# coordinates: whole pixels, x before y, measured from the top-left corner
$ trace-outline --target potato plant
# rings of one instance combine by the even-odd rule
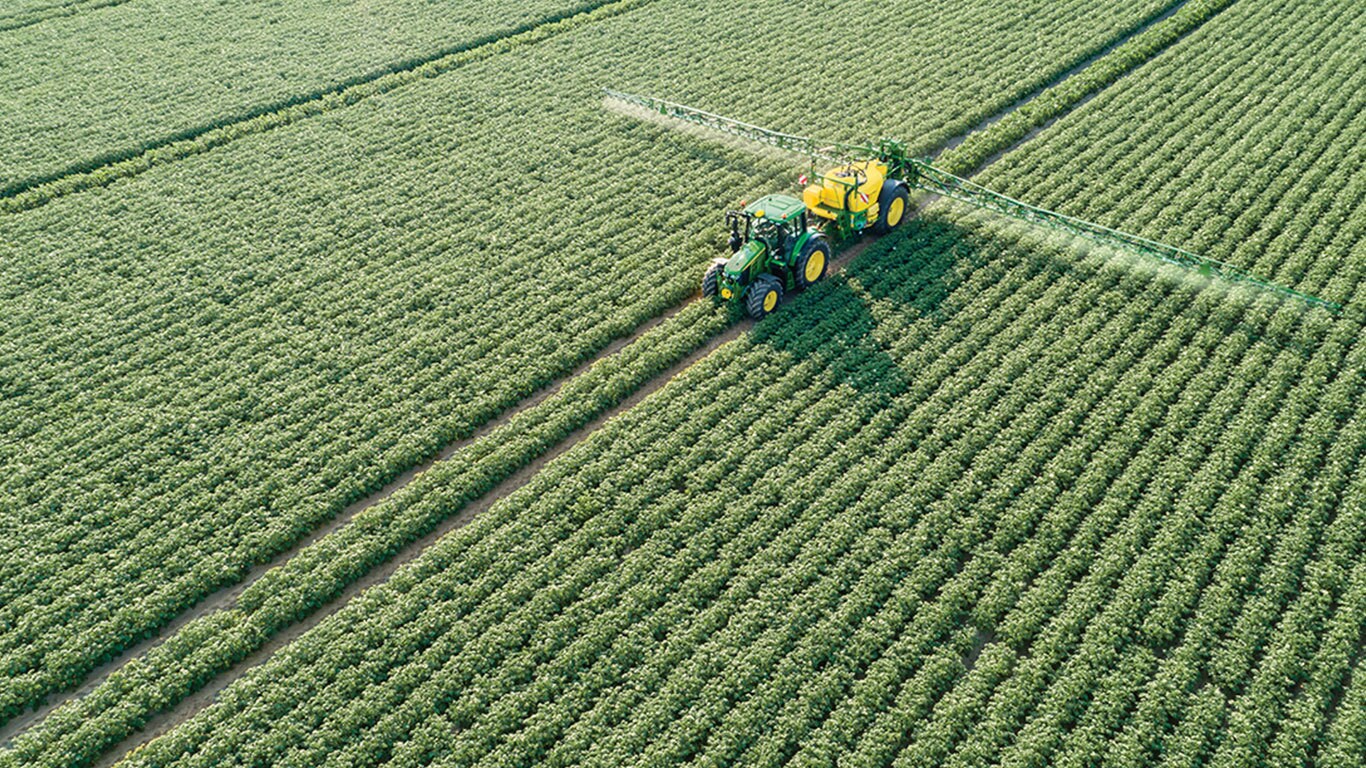
[[[877,242],[839,275],[697,365],[550,465],[529,484],[235,683],[199,715],[129,758],[128,765],[196,765],[220,760],[429,764],[1040,766],[1349,766],[1362,762],[1360,646],[1366,600],[1361,315],[1329,316],[936,204],[898,236]],[[1343,64],[1362,49],[1362,9],[1339,2],[1326,12],[1309,2],[1231,5],[986,170],[982,180],[1019,197],[1199,250],[1352,305],[1363,300],[1360,70]]]
[[[6,406],[0,413],[0,506],[8,510],[0,566],[0,720],[80,683],[93,668],[160,630],[206,596],[231,584],[407,471],[694,293],[699,267],[720,251],[719,213],[736,199],[791,182],[796,166],[605,113],[598,90],[606,82],[684,96],[708,90],[737,113],[835,132],[895,132],[932,142],[1029,92],[1162,8],[1158,2],[1020,0],[879,8],[905,32],[869,40],[868,58],[934,71],[975,60],[975,75],[955,74],[956,93],[928,75],[876,80],[875,92],[916,106],[850,123],[848,98],[788,46],[747,46],[751,39],[797,34],[810,45],[835,48],[865,23],[763,0],[745,8],[751,26],[706,23],[734,5],[622,1],[618,12],[574,16],[544,36],[386,90],[331,101],[318,113],[287,125],[256,117],[237,124],[231,141],[202,148],[78,194],[57,194],[39,208],[4,214],[7,238],[0,245],[0,312],[6,319],[0,375]],[[121,100],[115,111],[137,125],[137,141],[206,117],[210,104],[168,85],[186,111],[161,112]],[[342,59],[306,46],[288,49],[290,63],[321,77]],[[734,72],[786,68],[796,81],[734,91]],[[303,27],[320,6],[263,9],[262,25]],[[276,92],[270,67],[250,65],[246,80],[250,105]],[[180,77],[220,77],[222,61],[206,50]],[[185,14],[183,6],[129,3],[107,13]],[[116,47],[128,30],[114,21],[90,33]],[[270,48],[270,35],[246,24],[240,45]],[[93,91],[97,104],[73,94],[70,110],[114,110]],[[299,602],[318,605],[338,579]],[[703,48],[716,54],[706,69],[693,60]],[[980,45],[988,26],[997,42]]]
[[[0,67],[10,75],[0,83],[0,180],[0,196],[31,183],[140,152],[171,139],[254,116],[451,51],[469,47],[589,7],[581,0],[538,0],[497,6],[467,1],[441,4],[439,14],[424,0],[330,3],[307,0],[282,4],[251,1],[207,4],[176,0],[149,5],[134,3],[49,3],[65,13],[5,34],[5,17],[0,15]],[[21,16],[41,19],[43,8]]]

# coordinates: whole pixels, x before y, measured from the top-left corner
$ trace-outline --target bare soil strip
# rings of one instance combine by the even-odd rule
[[[57,172],[0,188],[0,213],[29,210],[66,195],[109,184],[145,172],[151,168],[209,151],[244,136],[259,134],[362,101],[419,80],[432,78],[466,65],[526,45],[533,44],[581,26],[643,7],[655,0],[593,0],[562,12],[531,21],[511,30],[471,41],[419,58],[406,60],[323,89],[264,105],[228,119],[187,129],[147,143],[135,149],[112,153],[82,161]]]
[[[175,727],[212,703],[218,692],[334,613],[361,592],[388,579],[401,566],[417,558],[427,547],[525,485],[550,461],[568,451],[615,416],[640,403],[693,364],[753,327],[753,321],[745,320],[732,325],[667,370],[651,379],[626,399],[583,426],[460,511],[349,586],[338,596],[306,619],[275,635],[267,643],[171,709],[154,716],[143,729],[106,752],[96,765],[111,766],[130,751]],[[265,573],[289,560],[299,551],[349,523],[361,511],[392,495],[438,461],[444,460],[464,446],[482,438],[524,410],[536,406],[596,362],[613,355],[686,306],[686,302],[640,325],[634,332],[613,342],[592,358],[478,429],[469,437],[446,446],[435,457],[407,471],[373,495],[349,505],[343,513],[270,562],[253,568],[242,582],[211,595],[168,625],[158,636],[142,642],[99,668],[80,688],[14,720],[0,728],[0,742],[6,745],[17,735],[67,701],[86,695],[117,669],[156,645],[193,619],[232,607],[242,592]],[[1054,81],[986,119],[968,133],[949,141],[940,152],[962,143],[967,136],[991,126],[1059,83],[1077,74],[1131,38],[1174,15],[1188,0],[1182,0],[1120,37]],[[614,16],[653,0],[619,0],[568,16],[570,20],[608,8]],[[831,261],[832,274],[863,252],[873,240],[865,239],[838,253]],[[1040,128],[1007,149],[993,155],[984,167],[1039,133]],[[918,215],[934,198],[923,200],[912,215]]]
[[[987,117],[968,130],[949,139],[936,155],[955,148],[962,144],[969,136],[982,132],[1050,89],[1079,73],[1130,40],[1142,34],[1152,27],[1165,21],[1178,12],[1190,0],[1178,0],[1142,22],[1128,31],[1121,34],[1078,63],[1034,90],[1018,99],[1007,107]]]
[[[0,18],[0,33],[20,29],[53,19],[73,16],[86,12],[125,4],[131,0],[70,0],[70,1]]]

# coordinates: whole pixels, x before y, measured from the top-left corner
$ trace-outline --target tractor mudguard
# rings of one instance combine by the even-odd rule
[[[811,230],[807,230],[796,237],[793,243],[793,246],[789,253],[785,255],[785,259],[789,266],[795,265],[797,255],[801,253],[805,245],[810,238],[818,233]]]

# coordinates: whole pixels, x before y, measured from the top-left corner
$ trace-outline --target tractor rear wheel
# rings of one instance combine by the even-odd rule
[[[756,320],[762,319],[774,311],[783,298],[783,285],[775,276],[766,274],[758,277],[748,290],[745,299],[747,315]]]
[[[813,235],[804,244],[795,263],[796,275],[796,281],[800,287],[805,288],[819,281],[827,274],[831,255],[831,248],[828,242],[823,236]]]
[[[909,196],[905,186],[902,182],[894,179],[887,179],[883,184],[878,203],[878,218],[873,227],[873,231],[879,235],[885,234],[900,226],[907,217],[909,202]]]
[[[718,294],[720,277],[724,268],[725,260],[718,259],[709,265],[703,277],[701,287],[701,292],[703,297],[708,298],[714,297]]]

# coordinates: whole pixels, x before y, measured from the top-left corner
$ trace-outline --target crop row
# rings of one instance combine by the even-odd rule
[[[230,754],[255,760],[426,763],[877,765],[1330,765],[1359,763],[1360,640],[1366,584],[1363,449],[1366,445],[1361,324],[1158,268],[942,207],[872,247],[843,273],[708,359],[562,457],[479,525],[459,531],[226,690],[214,705],[129,759],[129,765],[210,765]],[[1355,181],[1363,130],[1356,70],[1339,64],[1362,44],[1361,10],[1339,2],[1327,14],[1297,4],[1232,6],[993,166],[984,179],[1018,197],[1199,249],[1333,299],[1363,297],[1366,190]]]
[[[115,672],[91,693],[46,717],[38,728],[22,735],[0,759],[26,765],[88,765],[105,750],[137,730],[154,714],[168,708],[266,643],[272,636],[333,600],[352,582],[426,534],[581,427],[624,400],[644,382],[676,364],[727,325],[723,314],[696,303],[569,381],[542,402],[514,416],[488,436],[475,441],[420,475],[413,483],[362,512],[340,530],[317,541],[245,588],[232,608],[189,623],[170,640]]]
[[[527,19],[549,19],[584,8],[574,0],[541,0],[496,8],[472,2],[449,3],[434,15],[428,3],[411,0],[386,0],[337,12],[335,6],[312,0],[272,6],[247,3],[200,4],[178,0],[150,5],[134,3],[89,14],[91,3],[34,11],[27,18],[59,12],[80,12],[6,35],[0,63],[9,75],[0,85],[0,132],[7,139],[0,148],[0,196],[42,179],[126,157],[174,138],[245,118],[412,63],[417,59],[471,47],[524,27]]]
[[[1194,242],[1212,253],[1305,288],[1359,297],[1362,194],[1350,180],[1362,126],[1354,71],[1337,65],[1361,43],[1350,5],[1311,21],[1296,16],[1303,8],[1237,9],[1217,44],[1189,47],[1183,56],[1155,60],[1146,74],[1102,96],[988,172],[988,179],[1022,196],[1038,196],[1081,216],[1104,217],[1176,242]],[[1226,502],[1247,505],[1258,488],[1271,485],[1257,516],[1224,529],[1246,533],[1203,559],[1193,550],[1186,585],[1162,600],[1144,628],[1156,642],[1177,643],[1142,686],[1122,677],[1111,690],[1129,688],[1106,721],[1067,753],[1077,760],[1115,731],[1135,702],[1143,719],[1124,730],[1120,752],[1130,764],[1145,764],[1166,751],[1173,765],[1213,754],[1217,765],[1241,765],[1269,753],[1277,764],[1298,764],[1312,758],[1327,709],[1359,649],[1342,640],[1323,641],[1302,622],[1329,621],[1346,638],[1360,619],[1353,609],[1334,616],[1318,596],[1337,594],[1348,607],[1362,540],[1356,502],[1342,493],[1358,476],[1362,432],[1355,408],[1362,357],[1351,316],[1325,328],[1322,319],[1282,308],[1262,332],[1282,343],[1295,340],[1284,329],[1298,323],[1308,330],[1302,376],[1283,397],[1301,410],[1274,428],[1284,445],[1270,455],[1268,468],[1248,478],[1246,490]],[[1151,110],[1159,99],[1179,119],[1152,119]],[[1275,736],[1291,699],[1300,713]],[[1135,104],[1148,112],[1140,130],[1134,131]],[[1313,686],[1295,694],[1285,681],[1298,679]],[[1164,742],[1175,724],[1178,748]],[[1256,52],[1268,49],[1279,52],[1270,61]],[[1125,201],[1142,201],[1130,212],[1122,208]],[[1256,584],[1256,598],[1239,597]],[[1319,587],[1301,582],[1312,572]],[[1199,726],[1183,727],[1185,715]],[[1068,182],[1039,184],[1049,177]]]
[[[875,457],[882,456],[874,464],[863,473],[864,482],[871,483],[876,487],[875,481],[887,474],[884,469],[877,468],[876,463],[882,461],[894,461],[898,452],[889,449],[885,454],[878,452],[878,446],[887,445],[883,435],[874,433],[854,444],[844,443],[838,452],[827,453],[824,449],[820,453],[833,459],[839,456],[855,456],[870,454],[870,458],[863,461],[872,461]],[[906,478],[905,482],[910,482],[925,475],[933,479],[933,483],[941,486],[951,483],[953,475],[950,469],[946,475],[945,470],[952,466],[954,461],[961,461],[964,456],[971,456],[973,442],[966,434],[959,443],[961,451],[969,451],[968,454],[949,454],[941,455],[937,464],[930,464],[930,472],[923,468],[905,467],[895,476]],[[832,317],[824,321],[836,328],[847,327],[852,319],[857,321],[857,309],[861,301],[852,297],[847,300],[845,311],[832,313]],[[901,284],[903,280],[912,283],[916,282],[918,271],[920,280],[931,290],[935,288],[933,280],[915,268],[923,265],[912,259],[910,267],[898,272],[896,282]],[[990,330],[979,325],[968,322],[966,317],[961,325],[955,323],[955,333],[960,334],[966,332],[970,335],[977,337],[976,344],[979,348],[985,340],[991,338]],[[876,368],[884,363],[882,357],[865,349],[855,347],[849,350],[861,360],[861,366]],[[1037,327],[1044,316],[1035,317],[1027,316],[1013,318],[1012,324],[1018,333],[1028,334]],[[942,423],[928,413],[908,424],[904,428],[933,432],[937,424]],[[338,635],[329,634],[325,636],[319,636],[316,640],[320,647],[335,648],[339,637],[354,634],[356,630],[346,630],[337,628]],[[883,412],[876,420],[882,424],[880,429],[885,430],[895,425],[904,415],[891,410]],[[983,407],[994,398],[1000,396],[1000,387],[1007,379],[1003,377],[994,387],[988,387],[977,396],[982,398]],[[307,676],[316,675],[318,668],[302,669],[301,677],[290,684],[279,688],[282,692],[289,687],[297,690],[299,686],[309,685]],[[838,514],[838,510],[846,506],[849,502],[839,502],[827,507],[823,505],[819,508],[822,513],[816,516],[818,521],[830,515]],[[947,560],[930,560],[921,567],[928,578],[941,569],[932,566],[936,562],[942,566],[948,566],[952,561],[952,557]],[[990,370],[990,360],[983,360],[980,367],[974,365],[975,371],[961,374],[966,381],[973,381],[974,375],[979,378],[985,370]],[[1036,274],[1030,283],[1037,286],[1037,290],[1045,290],[1055,275]],[[962,603],[956,611],[940,616],[940,621],[948,620],[951,626],[968,607],[968,603]],[[823,327],[809,332],[807,343],[816,344],[817,340],[828,337],[831,333]],[[700,660],[711,660],[713,664],[718,660],[727,658],[727,653],[701,653],[691,657]],[[768,610],[772,610],[772,596],[765,598],[759,598],[754,602],[748,604],[750,610],[761,609],[765,606],[769,606]],[[527,513],[523,510],[519,515],[519,519],[526,520],[527,530],[537,530],[543,523],[539,522],[539,518],[527,519]],[[932,517],[934,525],[921,528],[921,536],[939,526],[944,525],[947,520],[943,514]],[[956,401],[952,388],[950,387],[943,390],[941,403],[946,407]],[[864,489],[857,485],[841,491],[851,494],[845,498],[854,499],[864,495]],[[831,365],[842,371],[846,371],[857,380],[857,368],[851,371],[839,361],[831,361]],[[421,706],[431,698],[427,695],[413,695],[409,700],[416,706]],[[903,438],[906,442],[892,441],[889,448],[905,443],[908,447],[915,445],[914,431],[910,436]],[[668,670],[674,669],[675,664],[664,659],[656,674],[661,674]],[[812,544],[809,549],[813,556],[827,552],[827,548]],[[517,722],[516,718],[510,717],[496,721],[503,723],[499,728],[506,728]],[[1065,324],[1067,318],[1059,318],[1053,321],[1057,324],[1053,333],[1058,333]],[[700,382],[709,382],[718,377],[707,376],[705,372],[699,372],[697,376]],[[696,676],[676,676],[682,683],[691,685]],[[998,305],[984,298],[982,302],[982,307],[988,311]],[[784,487],[781,478],[776,477],[770,480],[775,489]],[[710,399],[706,391],[696,395],[701,403]],[[897,568],[906,567],[907,561],[892,559],[890,563],[896,563]],[[412,722],[413,715],[394,715],[402,720]],[[870,396],[875,396],[880,401],[886,394],[875,390]],[[979,578],[989,574],[989,570],[974,570]],[[696,382],[687,382],[690,392],[699,388]],[[933,587],[926,587],[922,591],[924,597],[933,593]],[[1012,283],[1008,281],[997,290],[1008,291]],[[971,420],[962,422],[960,429],[968,429],[971,425]],[[752,370],[757,367],[762,371],[763,367],[748,363],[743,366]],[[1103,313],[1093,311],[1091,315],[1097,319],[1103,319]],[[1036,264],[1032,267],[1024,267],[1026,274],[1031,269],[1036,270],[1043,265]],[[1027,356],[1022,354],[1014,356],[1022,363],[1027,360]],[[678,445],[689,445],[690,441],[680,438]],[[732,389],[736,386],[733,381],[722,381]],[[346,697],[350,695],[334,691],[331,695]],[[1055,287],[1059,294],[1065,292],[1065,287]],[[820,305],[813,305],[813,311],[820,313]],[[1092,286],[1092,290],[1104,292],[1104,288]],[[1071,288],[1084,289],[1085,285],[1077,284]],[[1017,406],[1024,406],[1025,400],[1017,400]],[[991,284],[991,277],[988,277],[983,287]],[[941,576],[953,572],[951,568],[946,571],[941,572]],[[1032,348],[1036,352],[1039,348],[1037,340]],[[733,505],[743,509],[749,506],[744,504]],[[773,354],[773,350],[759,350],[767,354]],[[633,686],[630,690],[650,690]],[[895,515],[888,515],[889,521],[897,519]],[[424,714],[418,719],[425,721],[428,715]],[[704,464],[708,469],[718,471],[718,469]],[[894,492],[893,488],[884,487],[883,490]],[[737,482],[746,480],[744,476],[737,478]],[[635,429],[628,429],[628,434],[634,434]],[[799,340],[785,342],[791,344],[801,342]],[[623,446],[620,450],[626,450],[633,446]],[[847,313],[852,311],[856,313],[851,318]],[[700,679],[711,679],[706,675],[702,675]],[[326,706],[322,705],[318,711],[326,710]],[[937,471],[932,471],[935,466],[942,468]],[[707,417],[703,415],[700,419],[707,421]],[[844,473],[845,479],[849,478],[849,473]],[[654,477],[656,473],[651,473],[647,477]],[[700,639],[705,639],[707,635],[703,634]],[[591,739],[589,743],[601,740]],[[953,373],[950,368],[945,373]],[[840,637],[837,632],[832,637]],[[303,646],[303,641],[295,646]],[[372,610],[363,613],[373,614]],[[931,481],[921,479],[922,483]],[[905,605],[914,605],[913,601]],[[659,720],[660,724],[668,720]],[[628,740],[628,744],[637,742]],[[917,453],[918,458],[925,458]],[[657,409],[654,416],[658,417]],[[357,704],[358,708],[365,705]],[[815,358],[823,357],[818,354]],[[561,481],[556,487],[565,482]],[[885,495],[881,500],[886,501]],[[795,441],[801,443],[809,441]],[[514,665],[513,669],[520,668]],[[993,270],[986,268],[988,272]],[[924,450],[929,451],[928,446]],[[930,638],[935,637],[931,633]],[[325,680],[320,683],[326,684]],[[828,554],[821,554],[828,557]]]
[[[685,71],[694,90],[732,88],[734,70],[777,68],[794,55],[790,48],[743,46],[755,29],[704,23],[721,6],[666,3],[612,17],[574,17],[565,33],[362,99],[264,133],[243,132],[226,145],[157,166],[130,179],[6,217],[0,305],[8,321],[0,379],[5,395],[0,500],[21,513],[0,544],[0,714],[6,719],[54,691],[74,686],[95,666],[152,633],[207,594],[224,587],[450,441],[463,436],[694,290],[696,267],[716,252],[717,224],[699,214],[771,185],[791,167],[604,114],[597,90],[608,81],[659,93]],[[1075,0],[1066,4],[1023,2],[916,6],[917,18],[939,43],[914,49],[929,61],[957,61],[962,41],[989,23],[1000,31],[975,84],[1007,102],[1158,6],[1148,2],[1114,14],[1114,0]],[[769,30],[834,47],[861,21],[836,23],[765,0],[745,10]],[[918,83],[895,85],[908,101],[939,100],[940,108],[886,121],[886,132],[914,135],[981,117],[984,104],[953,101]],[[803,81],[788,84],[813,114],[777,114],[773,119],[836,126],[844,92],[802,66]],[[749,89],[726,97],[732,112],[753,117],[773,103],[772,94]],[[892,55],[909,47],[890,34],[874,50]],[[559,72],[553,91],[529,73]],[[1014,19],[1034,7],[1048,10],[1028,25]],[[716,54],[705,70],[692,60],[703,48]]]

